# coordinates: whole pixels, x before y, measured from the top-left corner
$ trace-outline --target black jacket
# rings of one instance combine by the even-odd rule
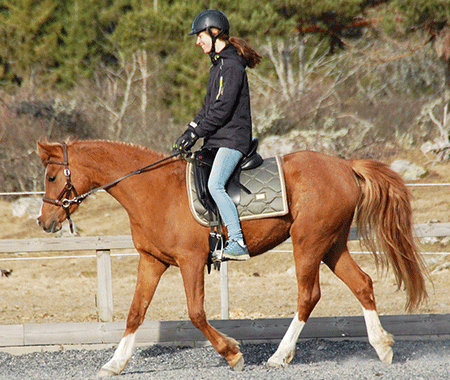
[[[195,131],[199,137],[204,137],[204,148],[216,148],[225,147],[240,150],[245,156],[248,152],[252,137],[252,127],[249,88],[246,70],[247,62],[244,58],[238,55],[237,50],[233,45],[229,44],[214,58],[210,71],[206,95],[203,106],[188,129]]]

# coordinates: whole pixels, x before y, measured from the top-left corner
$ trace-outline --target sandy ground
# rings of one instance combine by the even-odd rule
[[[34,322],[76,322],[97,320],[96,298],[97,284],[95,257],[60,259],[62,255],[85,256],[96,252],[72,252],[70,253],[8,254],[0,253],[0,259],[9,259],[0,263],[0,269],[14,269],[10,277],[0,277],[0,324],[18,324]],[[297,287],[290,244],[284,244],[274,250],[244,263],[229,263],[230,302],[230,318],[262,318],[291,317],[296,309]],[[87,199],[73,217],[80,235],[120,235],[129,233],[128,217],[119,204],[106,193],[98,193]],[[420,244],[423,252],[442,252],[424,255],[431,272],[433,284],[428,284],[429,300],[414,313],[450,313],[450,300],[447,294],[450,283],[450,256],[441,254],[450,251],[450,243],[441,239],[433,243]],[[147,319],[172,320],[187,319],[187,310],[181,278],[178,268],[170,268],[163,277],[147,314]],[[321,270],[321,283],[322,297],[312,316],[361,315],[361,307],[349,289],[324,265]],[[134,251],[115,251],[112,260],[114,307],[114,320],[125,320],[134,292],[138,255],[125,255]],[[416,224],[431,221],[450,222],[450,186],[430,187],[410,187],[414,197],[413,207]],[[404,314],[405,296],[402,291],[397,291],[392,274],[381,276],[377,273],[372,256],[354,252],[355,261],[373,278],[379,314]],[[50,237],[36,226],[35,215],[18,217],[12,215],[12,201],[5,198],[0,200],[0,238]],[[220,302],[219,273],[215,271],[206,277],[206,312],[210,319],[220,318]],[[431,165],[424,156],[414,161],[427,168],[430,174],[418,183],[450,183],[450,164]],[[57,259],[18,260],[37,256],[46,257],[53,256]],[[353,242],[351,251],[361,251],[359,244]],[[404,158],[411,159],[406,152]]]

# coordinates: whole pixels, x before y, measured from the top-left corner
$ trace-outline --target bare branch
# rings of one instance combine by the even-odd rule
[[[445,131],[443,123],[442,123],[438,120],[437,119],[433,113],[432,109],[430,109],[428,113],[429,116],[432,121],[438,128],[440,132],[441,136],[441,137],[446,143],[450,145],[449,137],[448,135],[448,131]],[[445,108],[448,106],[444,107]]]

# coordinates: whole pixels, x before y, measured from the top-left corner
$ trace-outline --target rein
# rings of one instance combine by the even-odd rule
[[[65,210],[71,233],[73,233],[73,223],[70,216],[70,211],[69,209],[72,204],[81,204],[82,201],[90,195],[96,192],[113,186],[123,180],[135,175],[140,174],[159,164],[168,160],[178,155],[182,154],[182,152],[178,152],[174,153],[169,156],[152,163],[127,174],[102,186],[100,186],[80,195],[79,195],[72,183],[71,178],[71,172],[69,168],[68,155],[68,148],[66,143],[62,143],[63,155],[63,161],[57,161],[49,160],[45,163],[48,165],[51,164],[64,166],[64,174],[66,178],[66,182],[65,185],[57,199],[52,199],[44,196],[42,199],[43,202],[62,207]],[[73,195],[73,198],[69,198]]]

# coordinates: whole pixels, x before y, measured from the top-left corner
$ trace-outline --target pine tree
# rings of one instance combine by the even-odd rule
[[[25,85],[31,85],[36,73],[53,64],[53,55],[57,46],[57,36],[60,26],[53,18],[55,9],[59,3],[55,0],[4,0],[0,5],[2,9],[0,16],[0,63],[2,67],[0,71],[0,79],[7,87],[14,83]]]
[[[450,2],[447,0],[416,0],[413,2],[406,0],[393,0],[390,4],[391,8],[396,10],[399,15],[403,18],[403,22],[405,22],[407,27],[430,26],[433,24],[450,24]]]

